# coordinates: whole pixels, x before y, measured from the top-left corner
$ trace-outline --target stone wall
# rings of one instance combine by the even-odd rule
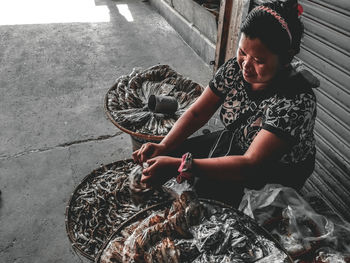
[[[217,38],[217,25],[216,16],[194,1],[192,0],[149,0],[150,2],[168,22],[181,36],[188,45],[209,65],[211,61],[215,61],[215,50]]]

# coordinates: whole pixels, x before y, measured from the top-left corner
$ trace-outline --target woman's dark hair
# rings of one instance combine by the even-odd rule
[[[284,63],[289,63],[293,58],[295,54],[299,53],[300,49],[300,44],[304,29],[304,27],[298,16],[297,0],[289,0],[283,1],[266,1],[261,5],[270,8],[268,9],[274,11],[283,18],[279,21],[274,15],[267,11],[258,7],[254,8],[248,15],[244,22],[242,23],[241,32],[245,34],[245,36],[252,39],[257,38],[265,44],[269,50],[279,56],[283,64]],[[283,26],[281,22],[283,20],[286,22],[291,35],[291,41],[286,29]]]

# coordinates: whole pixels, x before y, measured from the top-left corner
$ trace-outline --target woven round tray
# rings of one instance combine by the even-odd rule
[[[200,96],[204,89],[201,85],[186,78],[176,72],[167,65],[157,65],[144,70],[135,70],[127,76],[122,76],[117,79],[115,84],[107,91],[104,101],[104,109],[107,116],[113,124],[121,130],[127,133],[133,137],[148,141],[153,141],[157,142],[162,140],[171,128],[171,126],[186,109],[192,104],[194,100]],[[158,129],[152,130],[148,130],[144,132],[134,127],[127,127],[119,122],[114,115],[119,116],[119,112],[125,110],[140,109],[146,109],[141,112],[150,112],[147,108],[148,97],[151,95],[162,95],[173,96],[178,99],[179,109],[174,115],[167,115],[164,117],[157,117],[158,121],[156,127],[161,125],[163,119],[171,120],[170,124],[166,125],[166,128],[162,129],[163,133],[159,134]],[[146,92],[143,84],[149,82],[155,83],[156,88],[150,88]],[[123,92],[119,92],[119,86],[122,86]],[[152,113],[149,118],[155,118]],[[162,85],[168,85],[166,89]],[[125,96],[126,92],[131,96]],[[108,103],[113,100],[112,104]],[[180,93],[184,96],[179,96]]]
[[[247,227],[248,231],[261,235],[267,239],[273,242],[274,246],[283,253],[286,257],[285,263],[289,262],[293,262],[293,260],[288,253],[274,238],[266,229],[258,225],[258,223],[254,220],[240,211],[228,205],[218,201],[201,198],[199,198],[200,202],[204,204],[210,205],[215,207],[224,208],[228,209],[237,214],[241,221],[241,226]],[[137,213],[119,226],[116,230],[108,239],[101,248],[100,252],[96,258],[96,263],[101,263],[101,258],[105,249],[112,240],[118,237],[123,229],[128,226],[136,222],[144,219],[156,211],[160,211],[170,207],[173,201],[166,201],[161,203],[151,206]],[[263,262],[268,262],[267,260]]]
[[[119,161],[102,166],[94,170],[83,179],[77,186],[71,195],[66,207],[65,216],[65,224],[68,237],[72,244],[73,249],[93,262],[100,249],[109,236],[127,219],[143,209],[160,202],[163,200],[169,200],[168,195],[161,191],[151,191],[147,193],[147,201],[141,203],[137,200],[133,199],[127,189],[129,189],[128,178],[129,173],[136,165],[131,159]]]

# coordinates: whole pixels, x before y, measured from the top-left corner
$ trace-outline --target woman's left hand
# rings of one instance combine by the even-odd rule
[[[176,176],[177,174],[177,169],[180,165],[181,164],[181,160],[180,158],[176,158],[165,156],[158,156],[151,159],[147,160],[148,167],[144,169],[142,175],[141,182],[146,184],[149,185],[161,185],[172,177]]]

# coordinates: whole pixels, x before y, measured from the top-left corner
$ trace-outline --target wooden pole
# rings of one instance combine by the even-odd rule
[[[230,24],[232,10],[232,6],[233,0],[221,0],[220,6],[220,10],[218,24],[218,32],[216,48],[215,57],[214,72],[216,72],[218,68],[219,67],[223,64],[225,60],[225,56]]]
[[[218,24],[218,32],[216,48],[215,56],[214,73],[216,72],[218,68],[230,58],[235,56],[238,45],[240,34],[240,28],[242,20],[246,16],[248,9],[250,1],[248,0],[221,0],[220,6],[220,10]]]

